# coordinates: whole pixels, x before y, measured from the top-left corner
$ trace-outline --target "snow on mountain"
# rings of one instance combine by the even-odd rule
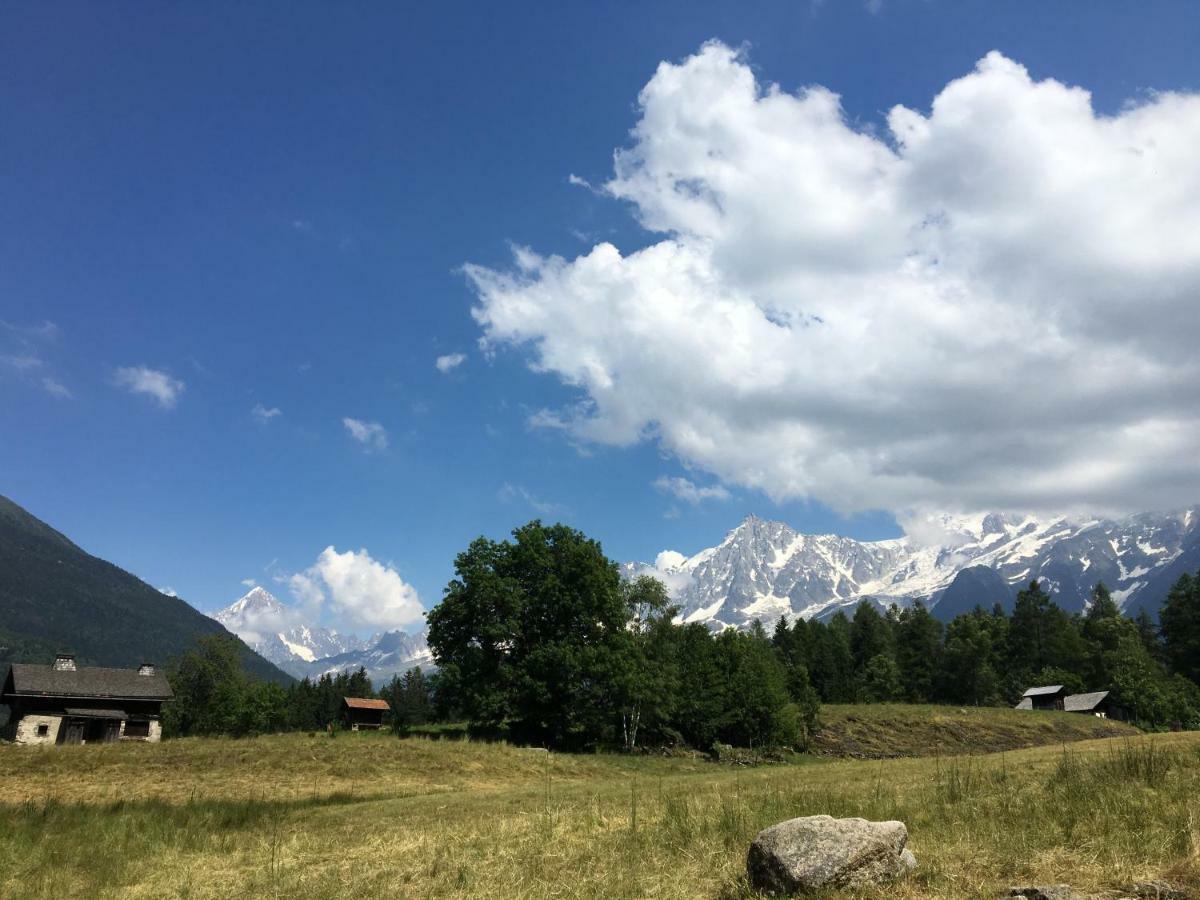
[[[867,599],[904,606],[919,598],[935,607],[960,571],[971,567],[993,570],[1015,593],[1018,587],[1037,577],[1068,611],[1083,610],[1092,586],[1102,579],[1126,610],[1141,606],[1156,610],[1166,592],[1171,572],[1200,568],[1200,517],[1194,509],[1174,513],[1138,515],[1118,520],[1000,515],[938,516],[908,523],[906,537],[866,543],[837,535],[802,535],[783,523],[748,517],[717,546],[687,557],[674,551],[663,551],[653,564],[633,563],[623,567],[627,575],[650,574],[662,579],[679,605],[683,621],[742,627],[759,618],[768,624],[784,614],[806,618],[828,614]]]
[[[432,657],[422,632],[413,636],[401,631],[381,632],[364,641],[353,635],[343,635],[334,630],[303,623],[298,618],[298,614],[262,587],[256,587],[231,605],[213,614],[215,619],[237,634],[258,653],[295,677],[311,677],[364,667],[373,680],[380,681],[414,666],[432,667]]]
[[[366,669],[368,674],[377,685],[394,675],[401,674],[411,668],[418,667],[427,670],[434,668],[432,654],[426,642],[426,632],[410,634],[397,630],[376,634],[359,649],[315,661],[304,673],[314,677],[327,672],[332,673],[347,670],[354,671],[361,667]]]
[[[261,655],[293,675],[305,664],[360,649],[363,645],[360,639],[352,635],[341,635],[336,631],[299,622],[295,613],[262,587],[255,587],[231,605],[213,614],[215,619],[237,634]]]

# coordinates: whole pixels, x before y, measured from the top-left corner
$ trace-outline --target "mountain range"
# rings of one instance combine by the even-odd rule
[[[296,678],[318,677],[322,674],[365,668],[372,680],[378,683],[415,666],[430,668],[433,662],[423,632],[413,635],[398,630],[380,632],[365,640],[353,635],[344,635],[334,630],[299,621],[296,610],[287,606],[260,585],[256,587],[227,607],[214,613],[213,618],[243,638],[256,652]]]
[[[89,553],[6,497],[0,497],[0,662],[50,663],[58,652],[74,653],[81,664],[132,668],[146,661],[165,665],[196,645],[197,637],[228,633],[224,627],[177,597],[166,595],[128,572]],[[292,679],[239,640],[238,648],[247,672],[258,678],[286,684]]]
[[[1144,608],[1154,614],[1179,575],[1200,569],[1200,507],[1173,512],[1143,514],[1117,519],[991,515],[930,517],[902,538],[868,542],[835,535],[803,535],[784,523],[749,516],[718,545],[687,557],[671,550],[659,554],[654,563],[628,563],[623,568],[625,575],[650,574],[664,581],[686,622],[702,622],[714,627],[744,627],[757,619],[769,625],[785,614],[791,617],[826,617],[866,599],[885,606],[922,600],[944,621],[979,604],[987,608],[998,602],[1010,610],[1017,590],[1037,578],[1066,611],[1082,611],[1096,582],[1103,581],[1127,614]]]

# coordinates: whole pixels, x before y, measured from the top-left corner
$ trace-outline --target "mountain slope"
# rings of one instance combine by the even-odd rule
[[[1072,612],[1083,609],[1094,583],[1103,580],[1126,610],[1157,609],[1178,574],[1200,568],[1200,515],[1193,509],[1170,513],[1137,515],[1118,520],[992,515],[934,517],[921,524],[922,541],[911,537],[866,543],[835,535],[804,535],[786,525],[749,516],[718,545],[688,557],[667,550],[652,564],[634,563],[624,566],[626,575],[651,574],[665,581],[685,620],[742,628],[757,618],[771,623],[784,613],[793,617],[825,616],[865,599],[904,606],[920,598],[935,609],[945,600],[945,619],[978,603],[989,608],[995,601],[1008,605],[1019,586],[1040,578],[1061,606]]]
[[[45,662],[59,651],[73,651],[84,665],[133,666],[146,661],[165,663],[193,647],[197,637],[228,631],[180,599],[163,594],[119,567],[93,556],[7,498],[0,496],[0,662],[20,661]],[[283,672],[242,644],[245,667],[252,676],[284,683],[291,679]]]

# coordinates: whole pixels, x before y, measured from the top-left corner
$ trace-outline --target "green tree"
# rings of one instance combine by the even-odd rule
[[[708,749],[719,738],[725,725],[726,709],[738,700],[731,696],[727,672],[718,653],[715,639],[704,625],[696,622],[678,628],[677,647],[678,683],[680,687],[675,703],[673,726],[691,746]]]
[[[973,612],[955,617],[948,625],[940,675],[938,693],[941,699],[975,705],[993,705],[1003,702],[1001,681],[999,673],[1007,643],[1008,621],[1003,615],[990,614],[977,607]]]
[[[717,639],[718,651],[726,671],[729,688],[726,696],[729,700],[723,719],[722,736],[727,743],[739,746],[759,747],[797,744],[802,739],[797,730],[799,722],[787,690],[786,673],[776,657],[770,644],[760,628],[758,632],[742,633],[732,630],[724,631]]]
[[[862,675],[864,699],[868,702],[888,702],[900,699],[903,692],[901,673],[893,657],[882,652],[869,661]]]
[[[639,735],[650,736],[656,743],[673,741],[679,733],[670,726],[679,689],[677,658],[677,630],[672,621],[679,609],[672,605],[664,585],[652,577],[642,576],[622,584],[622,591],[629,618],[628,635],[632,646],[628,653],[629,667],[623,674],[621,694],[621,736],[623,746],[630,751],[637,746]]]
[[[944,629],[942,623],[933,617],[923,603],[919,600],[897,614],[896,637],[896,662],[899,668],[903,699],[916,703],[928,703],[934,698],[938,673],[941,663]]]
[[[507,722],[516,738],[561,747],[580,747],[615,737],[633,649],[627,627],[629,613],[616,564],[605,557],[599,543],[564,525],[545,526],[536,520],[512,532],[515,540],[496,543],[481,537],[456,559],[456,576],[447,587],[442,602],[429,613],[429,643],[443,676],[443,689],[451,691],[474,725],[497,727]]]
[[[198,638],[195,648],[187,651],[168,669],[168,677],[174,696],[173,701],[164,706],[163,727],[165,736],[240,734],[250,731],[246,708],[248,684],[241,665],[239,642],[229,636],[217,634]]]
[[[381,689],[381,697],[387,701],[391,709],[391,726],[394,732],[405,734],[410,728],[424,724],[432,719],[432,705],[428,680],[419,667],[413,667],[406,671],[403,676],[393,676],[390,682]]]
[[[1167,661],[1172,671],[1200,685],[1200,572],[1195,577],[1185,572],[1172,587],[1159,613],[1162,637]]]

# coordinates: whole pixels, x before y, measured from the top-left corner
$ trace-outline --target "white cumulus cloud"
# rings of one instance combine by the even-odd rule
[[[330,545],[319,556],[313,566],[288,578],[288,584],[301,605],[309,608],[324,607],[340,621],[350,626],[377,629],[401,629],[423,620],[424,611],[415,588],[405,582],[393,566],[374,560],[366,550],[339,552]]]
[[[342,420],[345,427],[352,437],[361,443],[369,450],[385,450],[388,445],[388,435],[386,430],[379,422],[367,422],[347,417]]]
[[[690,504],[697,505],[706,500],[726,500],[730,498],[730,493],[725,487],[719,484],[708,486],[698,486],[688,479],[683,477],[661,476],[653,482],[653,486],[658,490]]]
[[[184,382],[174,378],[164,371],[152,369],[146,366],[120,367],[115,372],[114,380],[116,385],[136,394],[146,395],[154,400],[163,408],[170,408],[174,407],[185,388]]]
[[[435,365],[439,372],[446,374],[453,370],[465,362],[467,358],[465,354],[461,353],[454,353],[437,357]]]
[[[578,390],[577,404],[538,413],[535,421],[569,430],[571,438],[624,446],[650,439],[691,467],[781,499],[816,498],[846,512],[867,509],[1115,510],[1170,507],[1200,498],[1200,406],[1195,402],[1200,331],[1200,95],[1155,92],[1113,114],[1097,113],[1086,90],[1033,75],[996,51],[937,93],[927,110],[894,106],[878,134],[848,122],[836,93],[816,85],[794,93],[758,81],[743,55],[717,42],[679,63],[662,63],[638,97],[640,116],[604,190],[629,203],[642,225],[662,238],[632,253],[603,242],[573,261],[520,248],[510,271],[469,266],[485,348],[520,347],[535,368]]]

